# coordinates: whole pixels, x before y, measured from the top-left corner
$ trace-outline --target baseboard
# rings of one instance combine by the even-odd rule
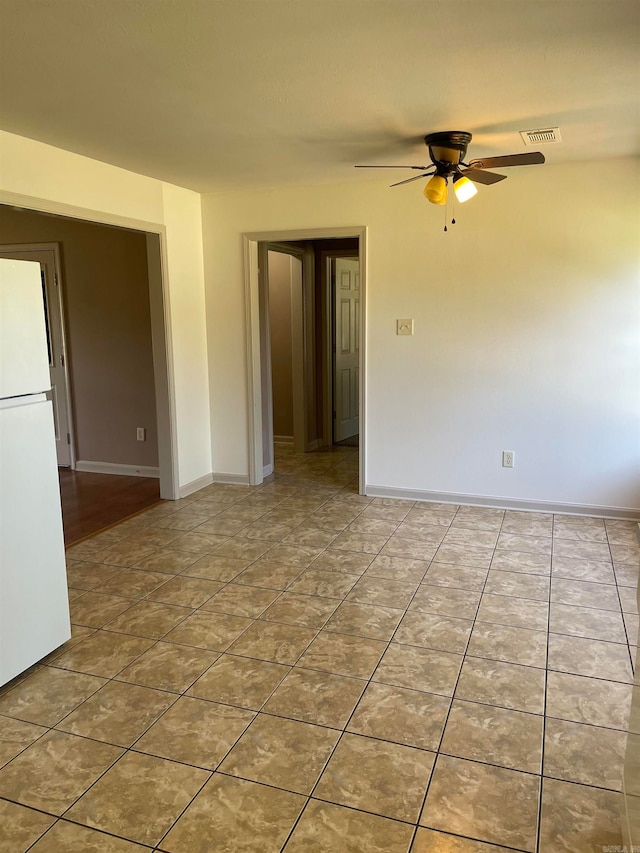
[[[232,474],[228,473],[214,472],[211,476],[214,483],[236,484],[243,485],[249,485],[250,483],[249,475]]]
[[[275,443],[287,445],[293,445],[294,441],[293,436],[282,436],[274,435],[273,439]]]
[[[74,469],[81,472],[98,473],[155,478],[160,478],[160,472],[158,467],[129,465],[90,461],[78,460]]]
[[[322,442],[318,439],[314,439],[313,441],[307,443],[306,446],[306,451],[304,452],[310,452],[314,451],[320,447]]]
[[[213,478],[211,472],[190,482],[179,487],[179,498],[184,498],[192,494],[209,485],[213,482]]]
[[[640,509],[592,505],[585,505],[529,500],[512,499],[493,496],[448,493],[423,490],[406,489],[365,484],[365,492],[367,496],[426,502],[447,503],[452,504],[527,511],[547,512],[559,514],[591,516],[635,520],[640,519]]]
[[[263,477],[265,477],[269,476],[273,473],[274,469],[273,463],[264,466],[263,469]]]

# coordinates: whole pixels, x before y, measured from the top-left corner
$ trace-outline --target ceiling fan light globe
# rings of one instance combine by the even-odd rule
[[[473,182],[464,176],[458,176],[454,181],[454,191],[458,202],[463,203],[465,202],[477,194],[477,189],[473,183]]]
[[[447,199],[447,182],[445,178],[439,175],[434,175],[426,185],[424,190],[424,194],[428,201],[434,204],[445,204]]]

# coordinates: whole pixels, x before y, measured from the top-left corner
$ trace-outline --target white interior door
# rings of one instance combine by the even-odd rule
[[[359,431],[359,355],[360,341],[359,316],[360,294],[359,261],[355,259],[335,259],[334,296],[335,351],[333,392],[334,402],[334,441],[338,442],[357,435]]]
[[[18,260],[26,260],[39,262],[41,270],[43,296],[45,311],[51,390],[47,395],[53,404],[57,463],[59,467],[73,467],[72,421],[71,416],[69,382],[66,355],[58,247],[54,243],[25,246],[0,246],[0,257]]]

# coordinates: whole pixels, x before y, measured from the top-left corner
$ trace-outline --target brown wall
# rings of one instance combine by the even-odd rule
[[[274,436],[293,437],[293,400],[291,302],[291,286],[290,255],[269,251],[268,256],[269,280],[269,313],[271,349],[273,406],[273,424]]]
[[[8,208],[0,205],[0,244],[59,242],[61,253],[68,353],[78,460],[154,467],[158,465],[157,433],[146,249],[146,239],[143,233]],[[136,427],[146,427],[147,442],[136,441]]]

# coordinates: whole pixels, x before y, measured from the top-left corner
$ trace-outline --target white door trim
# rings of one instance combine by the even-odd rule
[[[151,310],[154,373],[156,384],[156,398],[160,477],[160,494],[163,499],[175,500],[179,498],[176,431],[175,398],[169,292],[166,272],[167,268],[166,228],[163,224],[150,222],[25,195],[0,189],[0,203],[36,212],[53,214],[81,220],[131,229],[158,236],[160,252],[157,264],[150,257],[149,286]]]
[[[65,403],[67,422],[70,465],[71,470],[76,470],[76,460],[75,425],[73,418],[68,350],[66,330],[66,316],[64,308],[63,290],[64,286],[60,258],[60,246],[58,242],[42,242],[38,243],[4,244],[0,245],[0,252],[13,253],[24,253],[49,251],[53,253],[55,282],[54,283],[58,314],[60,321],[60,332],[63,360],[63,372],[65,388]]]
[[[366,479],[366,390],[367,386],[366,369],[366,321],[367,239],[368,230],[366,226],[258,232],[243,233],[245,293],[245,316],[247,364],[247,396],[249,479],[251,485],[261,484],[263,480],[262,437],[262,410],[259,293],[258,268],[258,242],[271,243],[336,238],[358,237],[359,241],[360,279],[361,290],[360,315],[361,343],[359,360],[360,380],[359,404],[360,418],[359,461],[359,492],[364,495]]]

